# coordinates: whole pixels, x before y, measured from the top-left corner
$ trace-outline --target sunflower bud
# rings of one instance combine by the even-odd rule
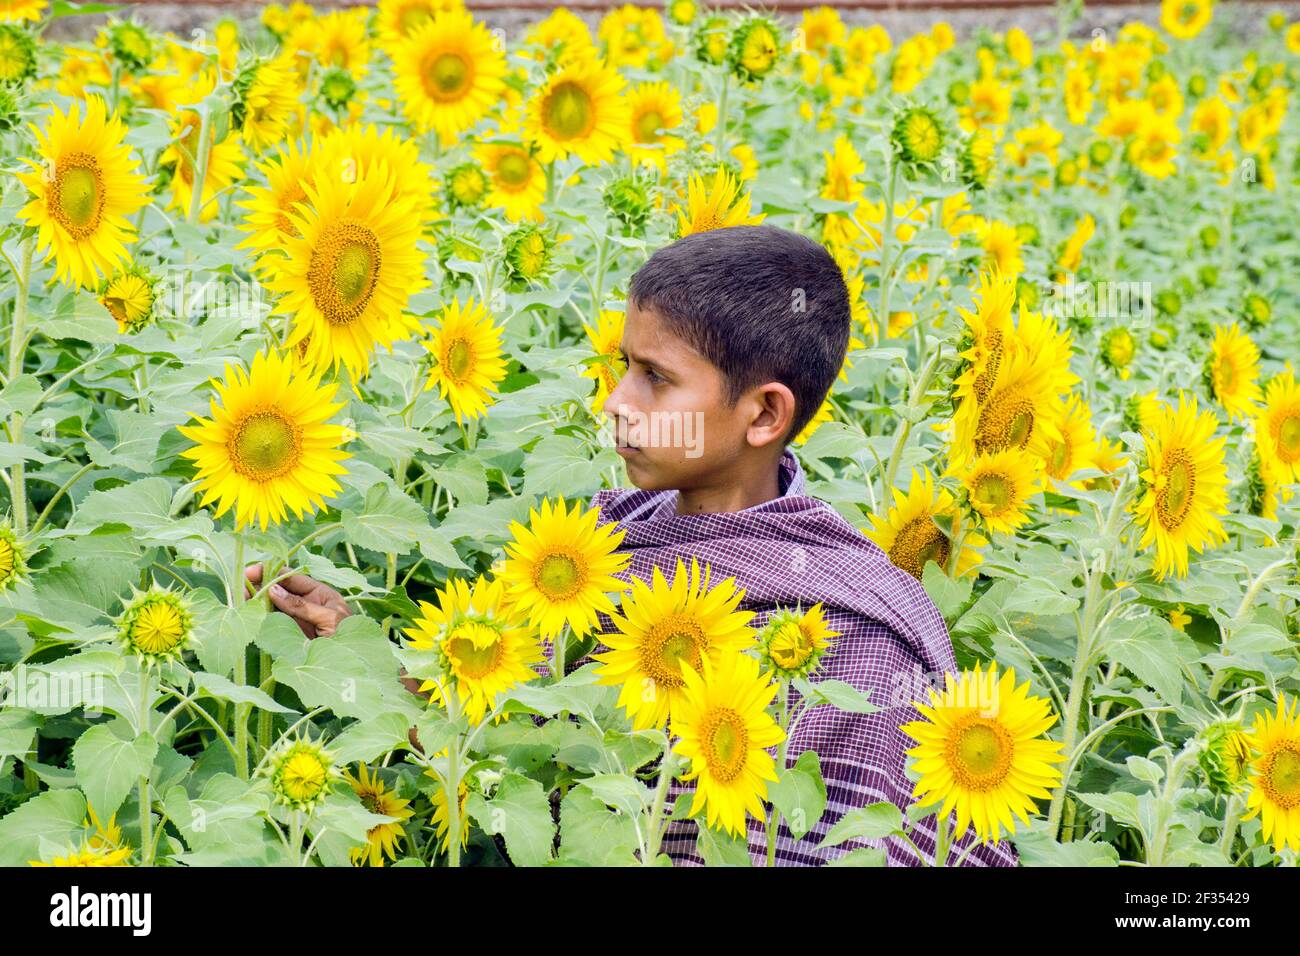
[[[1037,311],[1040,305],[1041,295],[1040,289],[1037,284],[1022,277],[1018,277],[1016,284],[1016,301],[1030,311]]]
[[[159,280],[144,266],[133,262],[124,269],[116,271],[103,285],[98,296],[100,302],[118,323],[119,330],[124,334],[138,331],[150,322],[155,316],[154,308]]]
[[[637,176],[624,176],[609,183],[605,189],[603,197],[608,214],[623,223],[625,234],[638,234],[643,230],[651,215],[652,207],[645,181]]]
[[[833,645],[829,638],[839,635],[826,625],[821,605],[817,604],[801,614],[799,610],[779,609],[773,612],[757,636],[760,663],[763,670],[771,670],[779,680],[810,676],[819,668],[821,658]]]
[[[452,211],[476,207],[483,201],[488,189],[488,179],[485,173],[476,163],[468,162],[454,167],[447,172],[444,181],[444,192],[448,207]]]
[[[957,80],[949,85],[947,92],[947,98],[950,103],[955,106],[959,106],[964,105],[969,102],[970,96],[970,84],[963,80]]]
[[[120,637],[126,651],[135,654],[144,666],[154,666],[170,659],[178,659],[193,637],[194,619],[189,600],[183,594],[153,585],[148,591],[141,592],[133,588],[132,599],[117,622]]]
[[[1205,76],[1201,74],[1194,74],[1189,79],[1187,85],[1187,92],[1191,98],[1200,98],[1206,93],[1207,83]]]
[[[144,71],[154,57],[152,41],[147,31],[139,24],[132,21],[113,21],[108,27],[108,45],[112,56],[127,72],[136,73]]]
[[[18,127],[21,123],[20,104],[18,97],[14,88],[7,85],[0,85],[0,132],[7,132]]]
[[[1182,304],[1181,298],[1177,292],[1171,289],[1165,289],[1156,294],[1154,301],[1156,308],[1165,315],[1175,316],[1180,312]]]
[[[759,83],[774,70],[780,59],[782,46],[780,29],[775,21],[760,15],[752,15],[745,19],[731,36],[728,48],[728,63],[734,75],[744,82]]]
[[[1242,311],[1244,320],[1251,331],[1257,331],[1271,320],[1271,306],[1268,300],[1263,296],[1253,292],[1247,294],[1243,300]]]
[[[992,178],[994,151],[993,137],[986,130],[980,129],[967,139],[959,158],[960,167],[963,180],[974,191],[985,189],[990,185]]]
[[[1209,724],[1199,735],[1203,748],[1198,755],[1198,762],[1212,791],[1221,795],[1231,794],[1241,789],[1245,781],[1245,770],[1250,758],[1250,746],[1243,728],[1238,721],[1224,720]]]
[[[1217,287],[1219,280],[1219,272],[1218,267],[1213,264],[1207,263],[1198,268],[1198,280],[1202,286],[1207,289]]]
[[[942,124],[934,112],[926,107],[913,106],[897,114],[891,133],[891,138],[896,154],[903,163],[913,167],[930,164],[937,160],[945,144],[945,132]]]
[[[512,287],[518,287],[543,280],[550,273],[553,263],[555,244],[554,237],[537,226],[532,224],[518,227],[503,238],[503,250],[508,282]]]
[[[694,56],[701,62],[715,66],[723,64],[726,60],[729,44],[729,24],[724,16],[713,16],[706,20],[696,32],[694,40]]]
[[[1107,331],[1102,337],[1100,346],[1102,364],[1116,372],[1121,379],[1127,379],[1131,373],[1129,367],[1136,351],[1136,342],[1130,331],[1123,327],[1116,327]]]
[[[342,779],[342,771],[335,765],[334,755],[320,744],[305,738],[283,740],[268,756],[260,773],[269,778],[275,801],[289,808],[309,813],[322,803],[335,783]]]
[[[667,13],[670,20],[680,26],[689,26],[695,19],[698,13],[698,7],[695,0],[667,0]]]
[[[1203,249],[1207,250],[1211,250],[1217,247],[1220,241],[1220,231],[1215,225],[1206,225],[1199,231],[1199,240]]]
[[[36,75],[36,62],[35,43],[31,35],[25,30],[11,23],[2,23],[0,27],[0,82],[18,84]]]
[[[0,522],[0,592],[14,588],[26,575],[27,570],[26,559],[26,548],[9,522]]]
[[[1106,140],[1096,140],[1089,145],[1088,155],[1090,163],[1094,166],[1104,166],[1110,161],[1114,154],[1114,150],[1112,144]]]
[[[332,68],[325,73],[320,82],[320,93],[322,98],[329,107],[337,111],[345,108],[357,91],[356,84],[350,73],[340,68]]]

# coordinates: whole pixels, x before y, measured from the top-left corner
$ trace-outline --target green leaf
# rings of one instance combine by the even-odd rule
[[[795,685],[799,692],[810,700],[812,706],[830,704],[838,709],[849,713],[868,714],[877,712],[881,709],[868,701],[869,692],[860,691],[844,681],[829,679],[813,683],[803,680],[796,680]]]
[[[1181,667],[1197,656],[1189,639],[1181,635],[1162,618],[1147,617],[1132,621],[1125,621],[1117,625],[1105,645],[1106,652],[1143,682],[1155,690],[1167,703],[1175,705],[1181,703],[1185,678]]]
[[[558,860],[563,863],[591,866],[631,866],[638,862],[636,857],[637,843],[634,822],[628,815],[608,809],[605,802],[579,786],[569,791],[561,804],[560,847]]]
[[[1014,587],[1006,599],[1002,609],[1008,614],[1019,612],[1032,614],[1036,617],[1056,616],[1071,613],[1079,607],[1080,603],[1078,599],[1064,594],[1046,580],[1041,578],[1028,578],[1014,582]]]
[[[215,675],[227,675],[232,673],[248,645],[254,641],[268,612],[264,604],[258,601],[235,606],[213,607],[213,613],[198,615],[199,623],[195,650],[199,660],[207,671]]]
[[[407,743],[411,721],[400,714],[384,713],[375,717],[354,723],[331,742],[330,747],[335,753],[337,762],[343,764],[359,761],[367,763]],[[437,752],[426,749],[426,753]]]
[[[1117,822],[1133,826],[1139,826],[1140,819],[1137,794],[1120,791],[1115,793],[1088,793],[1078,792],[1073,794],[1085,804],[1110,816]]]
[[[707,826],[702,819],[698,821],[697,849],[707,866],[751,867],[753,863],[749,850],[747,834],[735,835],[727,831],[713,829]]]
[[[768,797],[780,812],[793,836],[799,840],[819,821],[826,807],[827,793],[817,752],[810,750],[800,755],[794,765],[778,772],[778,780],[768,785]]]
[[[389,483],[375,483],[367,493],[364,508],[359,512],[344,509],[341,519],[345,534],[353,545],[382,553],[405,554],[420,541],[430,527],[427,515],[422,506],[408,495],[398,490]]]
[[[630,816],[640,814],[649,804],[651,793],[637,779],[625,774],[597,774],[581,781],[579,785],[587,789],[605,804],[618,809]]]
[[[490,802],[479,793],[471,793],[467,801],[467,811],[485,833],[503,836],[511,861],[518,866],[540,866],[550,861],[555,829],[547,794],[540,783],[514,773],[508,773],[503,776]]]
[[[883,848],[876,848],[862,847],[853,850],[831,861],[826,865],[836,867],[883,867],[887,865],[886,852]]]
[[[100,818],[106,820],[117,812],[129,791],[150,771],[159,744],[150,734],[124,737],[119,735],[118,728],[122,728],[129,736],[130,732],[122,721],[93,726],[79,737],[72,751],[77,783]]]
[[[29,753],[39,724],[39,719],[36,714],[28,710],[6,706],[0,709],[0,757],[14,756],[21,759]],[[0,680],[0,689],[4,686]]]
[[[922,583],[928,595],[935,604],[946,621],[950,622],[954,620],[969,600],[974,583],[971,575],[956,579],[950,578],[934,561],[927,561],[923,571]]]
[[[844,814],[831,828],[818,847],[836,846],[853,839],[878,840],[903,832],[903,820],[901,812],[893,802],[883,801],[870,804]]]
[[[263,710],[275,713],[296,713],[292,709],[280,704],[269,695],[258,688],[236,684],[221,675],[199,671],[192,675],[197,691],[208,696],[232,702],[252,704]]]
[[[0,866],[11,867],[19,866],[26,867],[31,860],[48,859],[54,855],[66,855],[67,851],[80,843],[86,818],[86,799],[78,790],[49,790],[30,799],[0,819]]]

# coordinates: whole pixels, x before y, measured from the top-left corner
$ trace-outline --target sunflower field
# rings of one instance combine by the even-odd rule
[[[706,863],[749,865],[748,821],[808,833],[827,803],[816,755],[785,752],[793,724],[812,706],[864,712],[875,704],[845,683],[817,680],[818,659],[834,650],[819,608],[790,610],[752,627],[737,588],[683,567],[625,585],[617,535],[586,502],[595,491],[629,484],[601,406],[623,370],[620,340],[628,278],[654,250],[683,235],[764,221],[812,236],[832,251],[850,289],[854,330],[840,380],[793,448],[819,496],[921,583],[946,619],[961,670],[915,689],[913,805],[871,804],[842,816],[822,841],[842,865],[878,865],[919,819],[941,812],[938,865],[960,833],[1013,841],[1023,865],[1294,865],[1300,857],[1300,391],[1294,365],[1300,333],[1300,151],[1289,109],[1300,83],[1300,22],[1237,23],[1207,0],[1174,0],[1116,31],[1088,30],[1068,3],[1052,35],[934,28],[900,37],[821,7],[791,18],[674,0],[663,7],[620,6],[588,22],[562,7],[515,33],[495,28],[455,0],[381,0],[377,7],[266,6],[258,19],[163,35],[107,4],[0,0],[0,497],[0,865],[665,865],[665,828],[693,817]],[[271,599],[305,574],[356,611],[313,641]],[[669,618],[705,636],[664,649]]]

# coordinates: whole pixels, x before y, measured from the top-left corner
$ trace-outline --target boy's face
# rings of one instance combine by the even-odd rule
[[[712,482],[733,469],[746,451],[752,451],[748,438],[756,407],[743,397],[733,408],[726,405],[725,379],[721,371],[687,343],[670,332],[653,309],[640,310],[629,301],[621,347],[628,368],[602,408],[613,421],[619,454],[625,459],[629,479],[641,490],[691,490]]]

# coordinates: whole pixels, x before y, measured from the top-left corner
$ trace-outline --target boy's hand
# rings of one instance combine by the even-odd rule
[[[294,574],[280,583],[271,585],[267,592],[276,608],[292,617],[306,636],[310,639],[332,636],[343,619],[353,613],[339,593],[334,589],[303,574]],[[256,563],[245,568],[245,577],[254,585],[260,585],[262,578],[262,564]]]

